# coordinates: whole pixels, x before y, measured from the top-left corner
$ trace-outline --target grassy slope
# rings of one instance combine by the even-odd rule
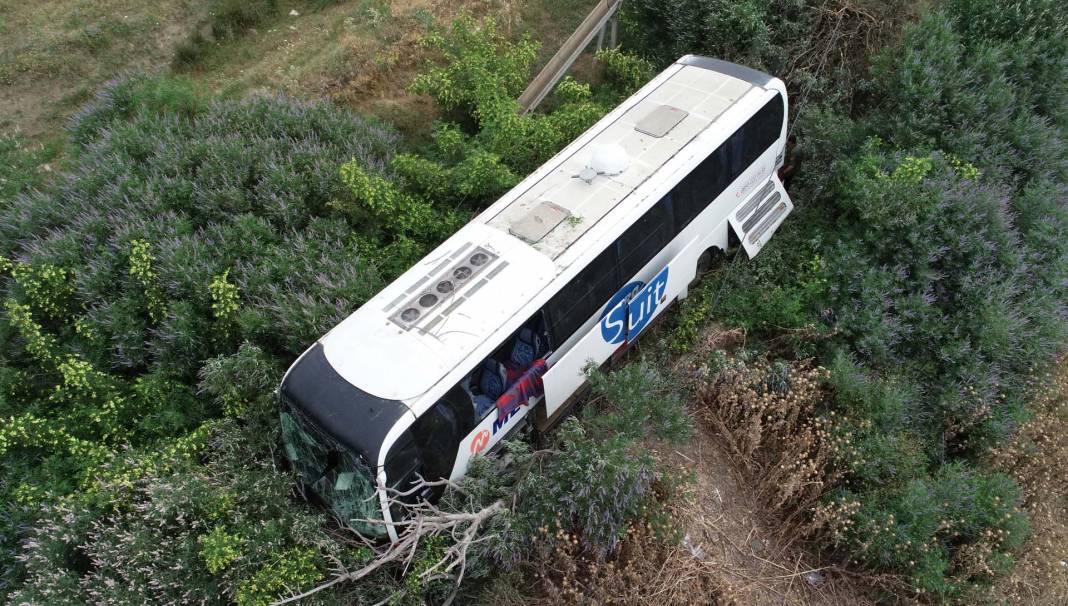
[[[521,3],[513,0],[397,0],[389,3],[373,0],[280,0],[278,15],[233,41],[209,43],[199,64],[183,72],[204,92],[229,95],[282,91],[298,97],[330,97],[361,112],[386,118],[408,132],[417,132],[429,125],[435,111],[427,98],[407,95],[405,89],[426,58],[417,40],[432,25],[446,22],[463,9],[477,15],[495,14],[507,30],[518,35],[526,33],[542,43],[542,61],[546,60],[596,1],[539,0]],[[209,0],[178,0],[167,4],[145,0],[46,0],[34,3],[0,3],[0,132],[20,131],[36,140],[56,137],[65,119],[105,81],[127,70],[170,70],[175,49],[208,20]]]
[[[174,48],[205,15],[203,0],[179,0],[163,3],[150,0],[42,0],[34,2],[0,2],[0,131],[19,130],[32,137],[46,137],[56,132],[63,119],[90,96],[100,84],[117,74],[130,69],[154,70],[168,65]]]

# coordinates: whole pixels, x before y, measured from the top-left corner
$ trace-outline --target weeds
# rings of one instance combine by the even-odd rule
[[[742,351],[736,357],[717,352],[699,370],[704,376],[698,393],[699,417],[709,424],[725,439],[732,457],[746,472],[753,486],[755,499],[770,510],[800,524],[800,515],[808,510],[842,479],[841,464],[855,456],[840,420],[831,415],[824,416],[828,371],[805,362],[770,362]]]
[[[526,605],[575,605],[596,603],[638,606],[669,598],[671,603],[690,606],[710,606],[718,603],[717,596],[720,589],[688,550],[677,543],[665,543],[650,524],[632,524],[626,528],[625,537],[617,554],[607,562],[592,558],[581,550],[577,536],[559,532],[552,551],[535,558],[528,564],[535,584],[521,602]],[[506,600],[493,601],[499,605]]]
[[[1068,603],[1068,485],[1064,482],[1068,475],[1068,399],[1068,368],[1062,358],[1051,374],[1036,376],[1032,384],[1034,392],[1032,403],[1033,416],[1009,443],[992,451],[991,458],[995,467],[1014,477],[1024,490],[1023,503],[1034,529],[1033,535],[1016,556],[1018,560],[1013,572],[996,582],[991,593],[994,598],[1014,603],[1029,603],[1050,605]],[[966,561],[965,566],[989,574],[985,567]]]
[[[203,60],[212,44],[232,40],[241,36],[253,29],[266,23],[277,16],[279,12],[277,0],[211,0],[211,5],[206,22],[199,25],[186,40],[177,46],[172,61],[172,67],[176,70],[188,70],[194,68]]]

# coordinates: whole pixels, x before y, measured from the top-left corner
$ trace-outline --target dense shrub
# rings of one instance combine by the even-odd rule
[[[429,69],[414,80],[412,92],[429,94],[445,110],[459,109],[469,114],[477,123],[478,131],[470,144],[493,155],[519,175],[527,174],[584,131],[612,107],[594,100],[590,87],[565,77],[554,92],[558,104],[548,113],[520,114],[516,99],[531,75],[537,48],[537,44],[525,39],[516,44],[507,40],[491,18],[476,21],[469,17],[461,17],[454,22],[447,34],[429,35],[424,41],[444,58],[444,64]]]
[[[544,544],[560,539],[558,531],[574,531],[587,547],[601,557],[614,549],[622,538],[628,523],[640,516],[655,476],[654,463],[649,454],[639,454],[640,448],[634,439],[623,436],[591,436],[588,428],[573,419],[567,419],[558,431],[559,454],[527,475],[517,489],[523,500],[518,517],[522,524],[517,530],[531,538],[531,543]],[[528,547],[525,541],[518,544],[522,547]]]
[[[1005,438],[1020,418],[1028,371],[1063,343],[1065,326],[1063,265],[1068,254],[1063,242],[1046,241],[1046,237],[1068,228],[1062,199],[1052,184],[1033,184],[1014,196],[1010,189],[982,184],[975,169],[938,156],[888,158],[891,154],[867,151],[846,169],[838,203],[863,229],[828,250],[828,302],[837,314],[837,327],[863,359],[878,367],[904,373],[922,385],[927,405],[922,412],[928,432],[924,438],[935,460],[954,452],[975,450]],[[1043,216],[1041,249],[1032,248],[1034,224],[1016,221],[1014,214]]]
[[[389,278],[360,247],[382,227],[352,223],[328,206],[338,189],[337,167],[355,157],[372,172],[385,169],[396,142],[393,132],[327,105],[300,103],[277,97],[204,103],[179,82],[138,76],[113,83],[73,119],[70,130],[74,143],[61,173],[38,191],[24,191],[0,206],[0,272],[5,303],[0,323],[0,413],[6,418],[2,431],[5,579],[29,573],[26,601],[123,602],[151,593],[161,602],[176,601],[187,575],[191,601],[216,601],[221,592],[242,603],[272,599],[283,587],[252,583],[263,566],[273,567],[264,575],[284,578],[291,563],[300,561],[301,583],[313,580],[305,553],[310,547],[317,572],[323,564],[315,543],[289,532],[318,536],[321,521],[293,509],[288,497],[290,480],[272,468],[274,409],[270,396],[284,362],[365,301]],[[224,517],[240,527],[215,531],[222,518],[202,509],[183,510],[182,502],[212,495],[212,488],[235,491],[235,509]],[[35,526],[20,573],[12,558],[18,536],[28,524]],[[234,539],[213,550],[209,532],[241,539],[242,552]],[[73,515],[83,534],[62,534]],[[206,469],[196,465],[209,450],[213,454]],[[268,553],[294,554],[268,563]],[[243,553],[226,565],[228,549]],[[121,585],[129,594],[105,589]]]
[[[546,555],[560,541],[573,541],[584,553],[599,561],[614,552],[632,524],[648,523],[667,537],[666,521],[659,518],[678,485],[648,452],[646,439],[654,437],[675,445],[687,440],[692,426],[678,387],[648,360],[643,360],[610,373],[591,369],[589,374],[595,398],[586,406],[581,419],[567,418],[553,436],[550,450],[533,453],[522,443],[510,447],[511,471],[506,478],[514,507],[496,523],[496,540],[487,547],[485,556],[510,566]],[[485,485],[486,469],[475,471],[464,487]],[[475,489],[500,497],[500,492]]]
[[[624,6],[624,29],[629,40],[661,63],[670,62],[685,54],[699,54],[718,57],[780,72],[789,58],[785,53],[788,40],[805,32],[806,4],[803,0],[747,0],[740,2],[725,0],[637,0]]]
[[[192,118],[144,105],[136,83],[119,82],[76,118],[71,132],[92,139],[47,191],[22,196],[4,212],[0,244],[28,266],[56,265],[72,273],[85,333],[95,335],[79,344],[86,356],[101,366],[140,369],[166,360],[169,372],[190,377],[200,360],[229,345],[212,342],[211,282],[225,271],[245,302],[236,319],[243,335],[268,343],[273,351],[294,352],[367,298],[381,282],[373,266],[361,261],[346,221],[332,217],[326,206],[335,194],[337,161],[355,156],[371,169],[382,168],[396,138],[390,131],[322,105],[309,105],[268,98],[210,104]],[[156,320],[145,308],[155,296],[174,303]],[[308,288],[329,294],[308,309]],[[135,276],[135,262],[151,270]],[[278,342],[274,334],[293,336],[289,342]],[[146,80],[148,89],[160,90],[158,82]],[[314,327],[301,317],[319,317]]]
[[[971,595],[969,588],[1008,568],[1013,548],[1026,536],[1027,524],[1018,509],[1020,492],[1010,479],[982,466],[984,452],[1007,439],[1028,415],[1029,378],[1065,346],[1068,248],[1066,149],[1064,71],[1068,63],[1064,14],[1047,1],[1009,5],[981,0],[949,1],[905,29],[901,40],[877,55],[855,98],[794,99],[801,168],[791,186],[798,209],[757,260],[723,263],[684,305],[674,337],[681,350],[692,344],[702,318],[710,314],[742,327],[777,352],[800,356],[819,354],[831,371],[832,398],[825,407],[847,417],[853,452],[839,464],[846,472],[843,488],[826,502],[839,522],[831,539],[851,561],[908,575],[918,589],[947,597]],[[819,75],[793,71],[793,87]],[[726,41],[709,46],[736,57]],[[697,5],[673,1],[657,11]],[[647,42],[654,56],[663,52],[663,43]],[[732,29],[707,30],[711,38]]]
[[[223,595],[240,604],[266,604],[295,584],[312,584],[326,573],[322,552],[358,561],[360,554],[348,553],[322,531],[324,519],[292,504],[290,478],[276,472],[264,452],[273,442],[274,405],[269,398],[259,398],[256,414],[244,414],[239,422],[228,420],[214,427],[205,447],[211,454],[203,466],[178,455],[159,471],[152,470],[133,481],[108,484],[109,497],[122,505],[92,506],[78,499],[47,506],[31,534],[25,558],[27,576],[23,588],[11,595],[12,603],[126,604],[161,603],[216,604]],[[270,583],[256,580],[265,575],[273,577]]]
[[[1068,121],[1065,113],[1068,102],[1064,88],[1058,85],[1068,71],[1063,59],[1068,53],[1063,36],[1068,29],[1063,13],[1050,2],[1021,3],[1003,12],[999,4],[965,1],[948,3],[947,12],[932,12],[906,30],[903,42],[878,56],[873,67],[872,110],[865,122],[870,130],[900,148],[936,149],[953,154],[976,165],[988,181],[1015,185],[1048,177],[1063,182],[1068,176],[1064,134]],[[1003,23],[1002,16],[1015,16]]]

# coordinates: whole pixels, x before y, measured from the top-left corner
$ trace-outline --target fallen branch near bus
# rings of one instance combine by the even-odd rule
[[[390,505],[403,508],[407,513],[403,520],[392,522],[398,533],[398,540],[384,547],[355,532],[358,541],[374,551],[375,555],[368,563],[356,570],[350,570],[339,560],[334,560],[334,577],[316,587],[275,602],[271,606],[295,603],[337,585],[361,580],[388,566],[402,563],[406,574],[421,543],[434,536],[447,536],[452,543],[438,560],[419,574],[419,579],[425,582],[437,579],[450,579],[454,588],[442,606],[451,604],[463,580],[467,567],[467,553],[475,544],[492,539],[493,535],[480,534],[490,519],[508,510],[501,499],[472,512],[455,512],[445,511],[428,502],[404,503],[400,499],[420,492],[424,489],[445,486],[450,490],[463,491],[458,485],[447,480],[429,481],[421,479],[404,492],[391,490]],[[366,519],[357,522],[383,525],[385,521]],[[382,603],[387,603],[397,594],[393,594]]]

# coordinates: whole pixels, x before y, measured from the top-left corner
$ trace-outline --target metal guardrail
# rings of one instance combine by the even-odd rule
[[[607,24],[616,14],[624,0],[601,0],[531,82],[518,99],[521,114],[526,114],[534,110],[551,91],[595,36],[599,33],[602,41]],[[611,45],[615,46],[615,21],[612,24]]]

